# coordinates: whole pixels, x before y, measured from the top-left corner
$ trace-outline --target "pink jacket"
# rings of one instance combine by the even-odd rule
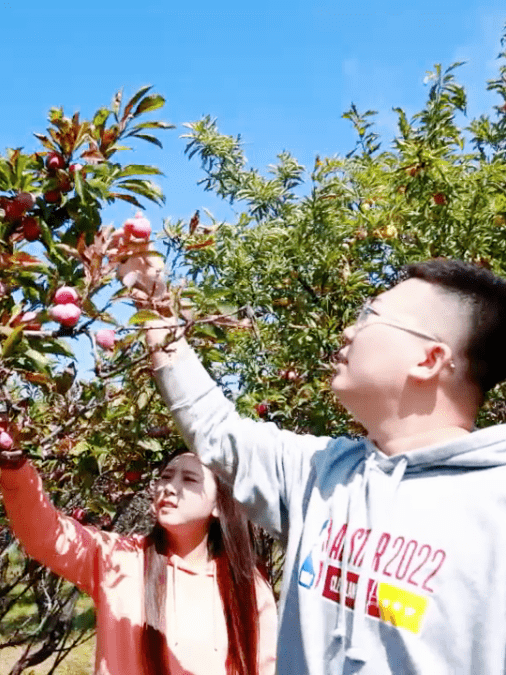
[[[0,481],[5,507],[14,532],[29,555],[78,586],[94,600],[97,618],[96,675],[141,675],[143,671],[140,649],[141,631],[143,620],[143,559],[144,537],[139,535],[126,537],[85,526],[56,510],[45,494],[40,477],[27,462],[20,470],[1,470]],[[215,576],[215,565],[212,561],[205,570],[192,569],[176,556],[171,556],[167,582],[167,636],[171,660],[170,665],[172,675],[226,675],[227,634],[224,616]],[[257,587],[260,637],[259,641],[260,675],[273,675],[275,671],[276,635],[277,614],[272,591],[259,575]]]

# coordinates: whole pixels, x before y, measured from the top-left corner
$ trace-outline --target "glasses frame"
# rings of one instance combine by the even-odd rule
[[[436,342],[445,342],[437,336],[433,335],[404,326],[394,320],[386,320],[382,318],[383,315],[372,306],[372,300],[367,300],[358,312],[354,326],[357,332],[370,325],[380,324],[396,328],[421,338]],[[380,320],[370,324],[367,323],[367,319],[371,316],[379,317]]]

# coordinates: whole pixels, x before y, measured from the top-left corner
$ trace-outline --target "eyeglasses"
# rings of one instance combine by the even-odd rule
[[[374,324],[380,324],[389,326],[409,333],[421,338],[437,342],[443,342],[439,337],[404,326],[395,320],[390,318],[384,319],[382,314],[375,309],[372,305],[372,300],[367,300],[358,313],[354,326],[356,331],[361,330],[366,327],[368,319],[372,316],[379,317],[379,321],[374,321]]]

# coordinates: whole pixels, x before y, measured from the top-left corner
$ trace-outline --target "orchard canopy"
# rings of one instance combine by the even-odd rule
[[[327,158],[316,156],[313,168],[305,168],[288,152],[279,153],[277,163],[264,170],[248,167],[239,138],[222,134],[209,116],[185,126],[186,154],[202,163],[202,186],[234,205],[234,222],[219,222],[208,212],[190,220],[153,223],[155,246],[166,258],[169,284],[165,309],[176,310],[186,324],[187,336],[213,375],[235,400],[242,414],[271,421],[299,432],[332,435],[357,431],[330,391],[329,382],[341,331],[365,299],[393,282],[403,264],[442,255],[478,263],[506,277],[506,51],[501,51],[498,76],[486,86],[497,93],[497,106],[474,120],[466,118],[466,90],[458,81],[458,63],[445,69],[438,64],[428,76],[426,106],[411,119],[398,107],[398,132],[394,139],[381,140],[374,129],[374,111],[360,112],[353,104],[344,115],[356,130],[356,147]],[[114,527],[125,499],[147,484],[167,451],[181,442],[152,383],[142,326],[154,310],[130,308],[130,323],[118,309],[130,296],[115,280],[118,237],[107,223],[109,204],[124,199],[141,212],[148,199],[163,206],[164,197],[155,180],[161,172],[154,166],[121,163],[122,152],[133,143],[139,155],[145,142],[161,146],[172,125],[152,118],[164,106],[164,98],[145,87],[126,103],[118,93],[109,108],[100,108],[89,122],[52,108],[46,134],[35,134],[39,144],[32,154],[9,148],[0,159],[0,430],[23,446],[41,469],[48,490],[60,507],[105,527]],[[94,377],[86,381],[75,377],[75,336],[87,335],[95,361]],[[491,396],[479,422],[486,425],[503,418],[504,393],[499,387]],[[106,323],[115,332],[97,337],[96,331]],[[56,300],[62,286],[70,295],[64,303]],[[177,196],[171,196],[172,208],[177,209]]]

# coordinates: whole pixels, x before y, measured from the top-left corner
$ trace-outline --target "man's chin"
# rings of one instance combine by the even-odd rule
[[[341,394],[341,393],[345,391],[346,389],[345,381],[343,376],[339,371],[334,376],[330,383],[330,388],[339,399]]]

